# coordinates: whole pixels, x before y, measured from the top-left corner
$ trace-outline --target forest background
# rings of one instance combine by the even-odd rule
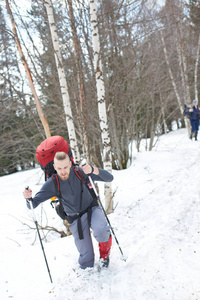
[[[171,131],[173,121],[177,123],[178,128],[185,127],[189,121],[183,118],[184,105],[190,106],[194,98],[198,100],[199,94],[198,76],[200,71],[199,62],[200,34],[200,1],[166,0],[161,7],[159,1],[141,0],[107,0],[98,2],[98,25],[100,41],[100,52],[103,68],[103,76],[105,87],[106,110],[112,150],[112,168],[118,170],[127,168],[132,159],[131,145],[134,141],[139,152],[141,139],[150,139],[145,150],[151,150],[154,146],[159,135]],[[0,176],[31,168],[36,165],[35,152],[38,145],[46,138],[43,126],[38,115],[34,101],[22,63],[18,53],[11,27],[11,22],[6,9],[6,1],[0,0],[0,139],[1,143],[0,152]],[[93,56],[89,1],[83,0],[52,0],[58,37],[69,91],[69,95],[78,143],[79,151],[83,155],[83,122],[87,135],[89,159],[91,163],[102,167],[102,149],[101,132],[99,121]],[[29,65],[36,89],[52,135],[60,135],[69,140],[66,124],[61,93],[46,9],[43,2],[39,0],[13,1],[9,1],[24,54]],[[77,61],[73,44],[73,29],[76,33],[78,38],[78,61],[81,68],[77,69]],[[82,80],[82,97],[80,100],[80,72]],[[70,18],[70,8],[73,9],[73,27]]]

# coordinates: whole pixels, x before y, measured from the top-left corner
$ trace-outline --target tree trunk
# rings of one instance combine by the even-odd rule
[[[172,71],[171,70],[169,61],[167,53],[167,51],[164,39],[162,32],[162,30],[159,30],[162,43],[163,47],[164,54],[165,56],[165,60],[168,67],[168,70],[170,77],[174,90],[179,107],[181,113],[183,116],[183,111],[184,111],[182,106],[181,104],[181,100],[179,95],[178,92],[175,81],[173,75]],[[189,122],[187,122],[186,116],[184,119],[185,125],[187,129],[188,133],[188,137],[190,133],[190,129]]]
[[[18,36],[15,24],[14,18],[12,14],[12,12],[10,8],[9,2],[10,1],[6,0],[6,7],[11,20],[12,26],[12,28],[14,35],[15,42],[17,46],[20,56],[22,62],[24,66],[28,79],[29,83],[34,99],[38,113],[45,131],[46,138],[50,137],[51,135],[48,123],[46,117],[43,112],[40,101],[39,100],[33,81],[33,80],[29,67],[27,63],[24,55],[22,49]]]
[[[54,19],[53,8],[51,0],[42,0],[45,6],[47,12],[52,41],[55,53],[55,59],[58,73],[61,91],[63,102],[64,109],[66,118],[66,122],[68,131],[70,147],[71,147],[75,161],[78,163],[80,162],[80,155],[78,150],[78,146],[76,137],[75,128],[73,121],[72,113],[71,108],[68,90],[66,76],[65,78],[65,73],[63,65],[62,58],[60,50],[58,37]]]
[[[172,86],[173,86],[176,97],[179,107],[181,114],[183,114],[183,108],[181,104],[181,100],[179,95],[172,71],[170,67],[170,65],[169,61],[166,47],[162,31],[163,30],[159,29],[161,39],[163,47],[164,55],[165,57],[165,61],[167,65],[169,74],[171,80]]]
[[[183,51],[181,50],[181,46],[178,39],[177,28],[176,31],[176,44],[178,56],[178,59],[180,71],[182,82],[183,93],[184,101],[185,104],[189,105],[189,103],[186,91],[186,85],[184,73],[183,67],[182,63],[183,65],[182,53]]]
[[[80,53],[79,48],[79,44],[76,30],[75,25],[75,23],[73,11],[72,0],[67,0],[69,9],[69,13],[70,21],[72,32],[74,48],[75,52],[76,64],[77,72],[77,76],[79,88],[79,92],[81,119],[81,131],[80,129],[82,143],[83,147],[83,150],[87,160],[89,160],[88,140],[86,128],[87,127],[86,110],[86,100],[84,86],[83,75],[82,71]]]
[[[158,117],[157,121],[154,128],[152,128],[151,133],[151,135],[149,145],[149,151],[151,151],[153,147],[153,144],[155,136],[155,131],[160,122],[160,120],[162,116],[162,107]]]
[[[164,103],[160,89],[159,87],[159,96],[161,104],[161,109],[162,113],[163,121],[164,134],[167,134],[167,127],[165,115],[165,108]]]
[[[103,146],[103,163],[104,169],[112,173],[112,166],[111,145],[109,131],[108,127],[106,107],[105,98],[105,86],[103,77],[102,62],[100,55],[100,43],[98,27],[97,16],[97,6],[95,0],[90,0],[90,14],[92,30],[92,40],[94,55],[94,66],[96,81],[97,94],[98,108],[100,124],[101,133]],[[105,209],[107,213],[111,213],[113,210],[112,192],[111,183],[105,183]]]
[[[177,51],[178,55],[179,63],[183,78],[183,84],[185,101],[184,103],[188,105],[190,105],[191,101],[190,95],[190,91],[188,81],[187,69],[186,58],[184,54],[183,42],[182,42],[183,40],[182,35],[183,37],[182,30],[182,26],[180,23],[179,30],[180,34],[180,38],[178,38],[178,25],[175,21],[176,25],[176,33],[175,31],[176,37]]]
[[[197,76],[198,72],[199,59],[200,45],[200,35],[199,33],[198,42],[197,52],[195,64],[194,77],[194,86],[195,94],[195,98],[198,102],[198,84],[197,79],[198,81],[198,74]]]

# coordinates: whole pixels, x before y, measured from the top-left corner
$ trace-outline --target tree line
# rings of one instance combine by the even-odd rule
[[[119,170],[127,167],[133,157],[129,147],[134,141],[139,152],[142,139],[148,139],[147,150],[152,149],[159,135],[171,131],[174,121],[178,127],[185,127],[188,123],[183,117],[184,104],[190,105],[194,98],[198,99],[199,52],[200,42],[199,22],[200,18],[200,2],[196,0],[187,1],[173,0],[166,0],[164,5],[160,7],[155,3],[145,0],[109,0],[105,1],[96,1],[97,6],[98,28],[100,44],[100,56],[102,63],[101,75],[105,86],[105,99],[111,145],[112,167]],[[72,112],[72,116],[78,141],[79,152],[83,156],[87,153],[90,162],[100,167],[103,167],[102,156],[103,149],[98,109],[97,92],[92,41],[92,31],[90,5],[90,1],[67,0],[57,1],[52,0],[56,27]],[[0,64],[0,136],[1,140],[0,161],[0,176],[35,166],[35,149],[45,137],[45,132],[39,117],[23,66],[23,63],[19,56],[5,2],[0,0],[0,43],[1,47]],[[66,113],[64,109],[58,74],[45,1],[38,0],[30,1],[27,10],[13,0],[9,0],[9,4],[13,14],[19,38],[23,49],[24,57],[28,63],[43,111],[47,119],[52,135],[62,135],[68,142],[69,138],[66,123]]]

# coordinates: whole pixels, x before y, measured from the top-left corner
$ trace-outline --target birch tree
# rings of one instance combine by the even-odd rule
[[[189,89],[187,72],[186,59],[184,53],[183,47],[181,41],[179,41],[178,34],[178,30],[176,25],[176,27],[175,34],[177,51],[179,64],[180,72],[181,73],[182,85],[184,91],[183,96],[184,94],[184,103],[188,105],[190,105],[191,101]],[[181,32],[180,33],[181,35]]]
[[[190,0],[188,5],[189,9],[190,21],[190,26],[192,23],[192,26],[191,27],[194,32],[195,40],[198,35],[198,40],[196,56],[195,60],[194,77],[194,92],[195,98],[198,102],[198,70],[199,64],[200,46],[200,2],[195,0]]]
[[[173,86],[176,97],[178,104],[178,106],[182,115],[183,115],[183,106],[181,105],[181,101],[176,84],[170,65],[166,47],[162,31],[161,29],[159,30],[164,52],[166,64],[167,64],[168,70],[172,85]],[[188,132],[188,136],[190,133],[190,124],[188,119],[186,118],[184,118],[185,124]]]
[[[183,108],[181,104],[181,101],[176,84],[170,65],[168,56],[167,51],[167,50],[164,39],[162,30],[160,28],[159,30],[160,36],[163,48],[164,55],[165,57],[165,61],[167,65],[169,74],[173,88],[174,88],[174,90],[178,104],[181,114],[183,114]]]
[[[55,59],[58,73],[61,91],[64,109],[66,118],[66,122],[68,131],[69,141],[71,149],[75,160],[78,164],[80,161],[80,156],[78,148],[77,140],[76,136],[74,123],[73,120],[72,113],[69,96],[67,82],[63,65],[61,53],[59,43],[56,26],[55,24],[53,8],[52,1],[50,0],[40,0],[44,3],[47,13],[51,36],[54,49]]]
[[[198,102],[198,70],[199,62],[200,46],[200,33],[198,39],[197,51],[195,63],[194,78],[194,86],[195,94],[195,98]]]
[[[76,65],[77,73],[77,77],[79,89],[80,110],[80,114],[78,111],[77,114],[79,113],[80,117],[81,124],[80,125],[80,131],[81,139],[85,155],[87,159],[89,159],[88,140],[88,138],[86,130],[87,119],[86,118],[86,100],[84,87],[83,72],[81,66],[81,60],[80,55],[78,38],[75,26],[75,23],[73,11],[72,0],[67,0],[69,9],[69,13],[70,21],[72,32],[73,42],[75,53]]]
[[[94,66],[96,82],[97,95],[98,109],[100,125],[102,141],[103,145],[103,166],[106,171],[112,172],[112,166],[111,145],[109,131],[107,117],[105,97],[105,86],[103,76],[102,62],[100,54],[100,41],[98,28],[97,13],[97,5],[95,0],[90,0],[90,14],[92,30],[92,41],[94,57]],[[111,183],[105,183],[105,199],[106,201],[105,205],[105,209],[107,213],[111,213],[113,211],[112,190]]]

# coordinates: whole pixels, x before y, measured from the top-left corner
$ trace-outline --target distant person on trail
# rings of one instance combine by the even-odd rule
[[[190,115],[191,131],[190,140],[191,138],[191,141],[194,136],[196,141],[197,141],[197,137],[199,128],[200,109],[198,105],[197,100],[193,100],[193,107],[189,109],[188,114]]]
[[[57,177],[59,181],[61,195],[64,211],[67,215],[67,219],[71,225],[70,228],[74,238],[75,244],[79,253],[79,263],[81,268],[83,269],[94,266],[94,252],[90,229],[90,227],[93,231],[94,238],[99,242],[100,262],[102,267],[108,267],[109,263],[109,256],[112,243],[112,238],[109,226],[101,207],[98,205],[97,200],[93,198],[85,184],[81,182],[79,178],[76,175],[69,157],[65,152],[56,152],[54,159],[54,168],[57,173]],[[30,188],[24,190],[23,194],[25,199],[27,200],[27,206],[30,210],[30,199],[32,203],[34,209],[41,203],[55,196],[56,194],[55,182],[51,176],[44,184],[38,193],[32,198],[32,192]],[[93,181],[111,182],[114,176],[105,170],[87,164],[78,168],[85,177],[90,176]]]

